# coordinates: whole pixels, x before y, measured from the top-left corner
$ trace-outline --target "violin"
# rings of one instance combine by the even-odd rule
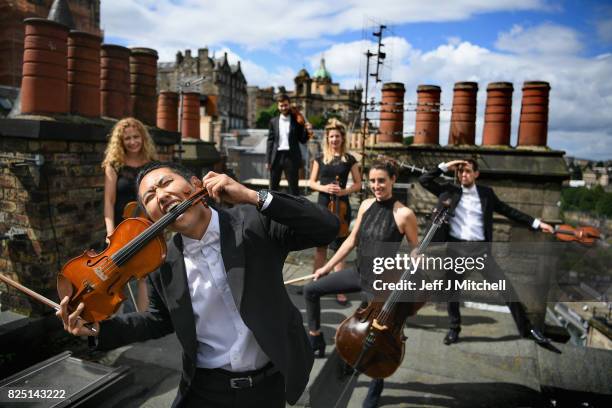
[[[337,237],[342,238],[348,236],[349,232],[349,225],[347,221],[348,208],[348,204],[346,201],[340,200],[338,194],[332,194],[332,198],[328,204],[328,208],[330,212],[334,213],[340,220],[340,228]],[[336,176],[336,184],[339,184],[339,176]]]
[[[575,227],[565,224],[555,226],[555,229],[554,233],[557,239],[561,241],[568,242],[575,241],[585,245],[593,245],[597,239],[601,239],[600,231],[597,228],[589,226],[579,227]]]
[[[141,210],[138,205],[137,201],[129,201],[125,206],[123,210],[122,217],[123,219],[139,217],[143,217],[143,214]]]
[[[292,106],[290,109],[290,113],[293,117],[297,124],[306,128],[308,134],[308,138],[309,140],[313,138],[314,136],[312,129],[305,127],[306,123],[308,123],[305,117],[296,106]]]
[[[395,372],[403,360],[406,337],[403,332],[405,321],[408,317],[415,315],[426,302],[400,302],[402,290],[393,290],[385,302],[375,301],[371,302],[364,308],[357,309],[354,314],[343,321],[337,331],[335,338],[336,349],[341,358],[349,365],[357,371],[365,374],[372,378],[387,378]],[[448,222],[450,205],[449,198],[438,209],[434,210],[431,226],[416,250],[417,255],[422,254],[433,238],[435,233],[442,224]],[[410,278],[411,271],[406,269],[399,280]]]
[[[57,289],[59,298],[69,297],[68,308],[73,311],[82,301],[85,307],[81,315],[88,322],[99,322],[114,314],[125,299],[123,292],[124,286],[133,278],[140,279],[158,268],[164,262],[166,255],[166,245],[162,233],[165,228],[171,224],[182,214],[195,204],[201,203],[206,206],[205,199],[207,195],[206,189],[199,189],[154,223],[144,218],[129,218],[120,223],[109,237],[110,244],[98,254],[91,250],[87,250],[80,256],[73,258],[64,265],[57,278]]]

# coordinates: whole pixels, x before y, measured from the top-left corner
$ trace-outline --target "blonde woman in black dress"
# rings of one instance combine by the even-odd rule
[[[360,192],[362,181],[358,163],[354,156],[347,152],[347,146],[346,129],[343,123],[333,117],[328,123],[325,129],[325,136],[322,148],[323,154],[314,160],[308,186],[313,190],[318,191],[318,204],[327,208],[329,203],[337,196],[340,201],[346,203],[347,213],[343,222],[350,226],[351,216],[349,198],[351,193]],[[326,263],[327,247],[318,247],[315,252],[314,267],[314,272]],[[347,237],[339,237],[329,245],[329,249],[336,251]],[[346,304],[346,296],[340,292],[337,296],[338,303]],[[345,268],[345,261],[340,261],[333,270],[338,271]],[[353,184],[347,188],[348,175],[352,176]]]

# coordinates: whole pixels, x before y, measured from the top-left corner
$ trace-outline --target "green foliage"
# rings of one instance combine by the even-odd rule
[[[256,128],[261,129],[266,129],[269,127],[269,123],[271,119],[279,114],[278,105],[275,103],[269,107],[258,112],[256,118]]]
[[[408,136],[403,138],[403,144],[406,145],[410,145],[414,143],[414,136]]]
[[[312,116],[308,117],[308,122],[311,123],[312,127],[315,129],[322,129],[325,127],[326,121],[325,117],[322,115],[310,115]]]
[[[591,213],[596,215],[608,217],[612,216],[612,193],[605,192],[603,188],[599,185],[590,189],[585,187],[575,188],[567,188],[561,191],[561,206],[562,210],[579,211]]]

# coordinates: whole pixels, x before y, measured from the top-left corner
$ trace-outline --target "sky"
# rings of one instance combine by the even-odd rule
[[[294,87],[293,79],[302,67],[312,74],[323,56],[334,81],[346,88],[365,85],[365,51],[377,52],[377,39],[371,35],[381,23],[387,26],[383,33],[384,50],[387,56],[381,69],[382,82],[403,82],[406,88],[406,102],[416,102],[416,87],[420,84],[433,84],[442,87],[441,100],[445,109],[441,114],[440,143],[447,144],[453,84],[460,81],[479,82],[477,132],[477,144],[481,141],[487,83],[501,81],[514,83],[512,135],[511,144],[516,145],[522,85],[524,81],[537,80],[547,81],[551,84],[548,146],[576,157],[598,160],[612,159],[612,2],[587,0],[552,1],[548,0],[310,0],[103,0],[101,4],[101,21],[106,43],[155,48],[164,62],[174,61],[177,51],[207,47],[219,57],[226,52],[231,63],[240,60],[248,85]],[[404,131],[414,131],[414,112],[406,112]],[[379,98],[381,85],[370,82],[369,94]]]

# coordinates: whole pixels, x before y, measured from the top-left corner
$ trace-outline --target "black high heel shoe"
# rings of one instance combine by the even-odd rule
[[[315,357],[320,358],[324,358],[325,356],[325,348],[326,344],[324,338],[323,333],[319,333],[321,334],[314,336],[309,334],[309,338],[312,349],[315,356]]]

